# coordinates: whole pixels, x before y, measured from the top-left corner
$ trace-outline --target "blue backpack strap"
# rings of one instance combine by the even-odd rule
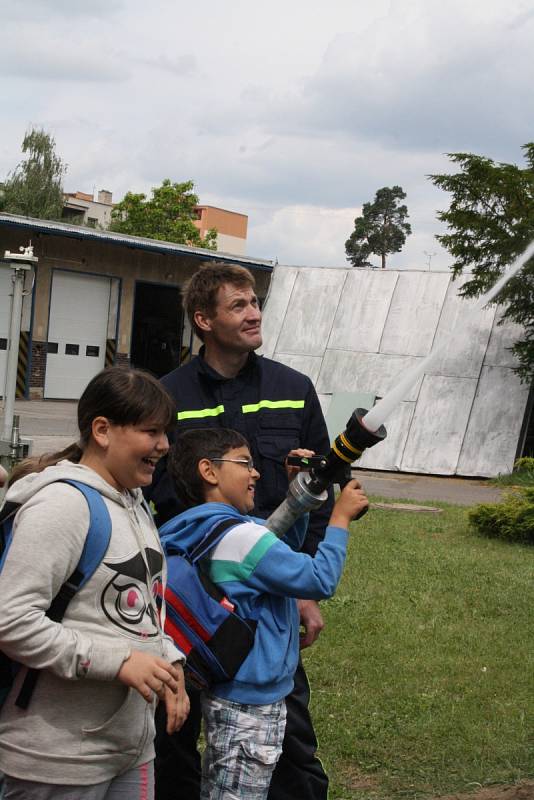
[[[192,551],[188,553],[188,557],[191,563],[195,563],[201,559],[221,540],[228,529],[241,523],[240,519],[230,518],[225,518],[211,529],[210,531]]]
[[[111,534],[111,519],[108,510],[101,493],[97,489],[78,481],[66,479],[61,481],[77,488],[84,496],[88,504],[90,517],[88,532],[79,562],[75,571],[64,585],[71,584],[75,586],[75,593],[89,580],[101,562],[109,545]]]
[[[50,605],[47,616],[55,622],[61,622],[68,606],[75,594],[91,577],[103,559],[109,545],[112,525],[110,515],[102,496],[99,491],[83,483],[73,480],[65,479],[57,482],[68,483],[80,491],[86,499],[89,509],[89,526],[81,556],[76,569],[62,586]],[[30,668],[27,672],[16,700],[16,705],[23,709],[27,709],[39,675],[39,670]]]
[[[12,530],[14,518],[17,512],[20,507],[20,503],[9,502],[5,502],[0,511],[0,572],[3,566],[11,542],[12,534]]]

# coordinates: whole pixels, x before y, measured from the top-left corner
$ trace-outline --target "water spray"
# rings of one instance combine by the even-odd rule
[[[356,409],[349,420],[345,431],[337,436],[327,456],[316,456],[306,459],[288,459],[288,463],[295,463],[304,468],[309,467],[309,471],[299,473],[291,483],[286,498],[266,521],[266,526],[278,536],[282,536],[300,516],[321,506],[327,498],[327,488],[336,482],[343,486],[349,478],[351,466],[366,449],[379,443],[387,437],[383,423],[403,399],[410,388],[427,371],[429,366],[445,348],[455,344],[463,336],[465,326],[461,326],[453,336],[407,371],[403,379],[397,384],[369,411]],[[526,249],[511,265],[491,289],[479,298],[473,309],[474,314],[494,299],[504,286],[534,254],[534,241]]]
[[[404,378],[396,385],[369,411],[364,415],[362,422],[368,429],[375,431],[387,419],[394,409],[402,400],[408,391],[427,370],[430,364],[443,352],[445,348],[450,349],[461,339],[465,331],[465,326],[461,326],[453,335],[405,373]],[[473,309],[473,313],[477,313],[496,297],[504,286],[522,267],[534,254],[534,242],[532,242],[520,256],[511,264],[509,268],[486,294],[480,296]]]

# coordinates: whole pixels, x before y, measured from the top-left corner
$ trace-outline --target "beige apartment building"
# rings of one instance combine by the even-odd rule
[[[64,198],[63,219],[67,222],[78,224],[86,225],[94,228],[107,230],[111,222],[111,214],[113,207],[112,196],[112,192],[105,190],[99,190],[96,201],[94,195],[79,191],[72,193],[65,193]]]
[[[239,255],[245,255],[248,223],[247,215],[208,205],[197,205],[195,209],[196,217],[193,221],[203,239],[209,230],[215,228],[217,232],[217,251]],[[111,213],[113,209],[112,192],[103,189],[98,192],[97,199],[91,194],[80,191],[65,193],[64,199],[63,219],[67,222],[84,225],[103,230],[107,230],[111,222]]]
[[[193,222],[199,230],[202,237],[212,228],[217,229],[217,250],[243,256],[246,251],[246,244],[248,221],[247,215],[207,205],[197,205],[196,210],[199,218]]]

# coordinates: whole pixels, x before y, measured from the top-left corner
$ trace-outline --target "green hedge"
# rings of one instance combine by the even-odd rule
[[[523,543],[534,544],[534,487],[525,487],[506,495],[505,499],[499,503],[478,505],[469,512],[469,521],[471,525],[479,534],[488,537]]]

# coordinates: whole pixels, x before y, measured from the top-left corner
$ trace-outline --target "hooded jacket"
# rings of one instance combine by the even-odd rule
[[[263,520],[240,514],[234,507],[223,503],[206,503],[184,512],[161,527],[160,536],[168,559],[175,552],[190,552],[222,519],[235,518],[236,526],[228,529],[219,543],[205,557],[202,564],[213,581],[221,587],[240,615],[258,621],[254,646],[233,680],[215,685],[209,690],[216,696],[240,703],[258,705],[275,702],[287,696],[293,689],[294,673],[299,659],[299,619],[296,598],[320,600],[330,597],[334,592],[340,579],[345,558],[348,532],[344,529],[328,525],[324,539],[319,545],[315,557],[298,552],[305,534],[307,519],[300,520],[281,540],[266,528]]]
[[[13,704],[27,669],[21,668],[0,715],[0,770],[13,777],[47,783],[90,785],[105,781],[154,758],[154,703],[148,704],[137,691],[122,684],[116,675],[133,649],[161,656],[171,662],[185,658],[169,639],[162,634],[154,604],[153,585],[158,580],[165,580],[164,561],[157,531],[142,506],[141,490],[123,493],[116,490],[88,467],[65,461],[20,479],[7,491],[6,500],[23,504],[15,516],[12,541],[0,574],[0,648],[20,664],[41,670],[28,710],[21,710]],[[61,624],[51,621],[45,614],[57,592],[78,564],[89,526],[89,510],[86,500],[76,488],[57,481],[63,478],[75,479],[99,490],[111,516],[112,532],[106,555],[90,579],[71,600]]]

